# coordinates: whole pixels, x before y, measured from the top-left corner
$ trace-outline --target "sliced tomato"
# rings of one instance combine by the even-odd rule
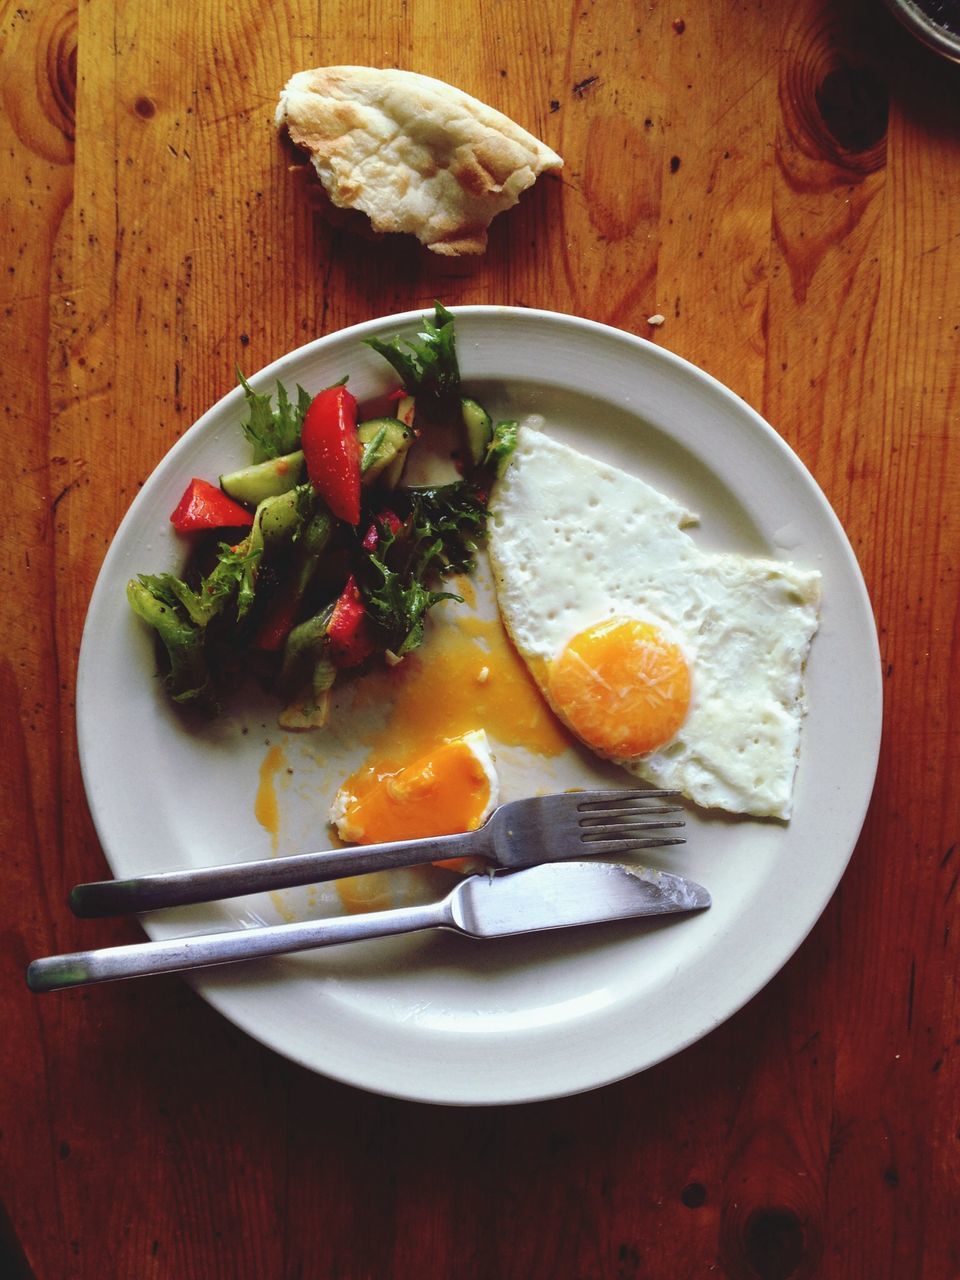
[[[201,479],[193,478],[170,517],[171,522],[179,533],[227,527],[250,527],[253,523],[253,515],[211,483]]]
[[[367,658],[375,649],[371,626],[354,576],[350,575],[344,588],[334,607],[327,631],[330,642],[330,656],[336,666],[342,668],[357,666]]]
[[[353,525],[359,523],[361,481],[360,470],[361,450],[356,430],[357,404],[355,397],[342,385],[325,389],[314,398],[305,415],[301,442],[310,481],[335,515]]]

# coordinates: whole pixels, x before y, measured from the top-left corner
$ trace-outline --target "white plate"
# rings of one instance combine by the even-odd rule
[[[759,416],[715,380],[673,355],[632,335],[569,316],[514,308],[468,307],[455,310],[463,378],[482,400],[499,411],[542,413],[558,437],[633,470],[701,515],[701,545],[788,559],[824,574],[823,618],[808,664],[809,711],[805,723],[792,822],[725,821],[690,810],[686,846],[662,852],[659,862],[708,885],[714,898],[712,910],[653,929],[632,923],[480,944],[440,933],[373,942],[206,972],[192,978],[198,991],[233,1022],[283,1055],[330,1076],[387,1095],[439,1103],[490,1104],[544,1099],[582,1091],[640,1071],[682,1049],[726,1019],[767,983],[801,943],[830,898],[854,848],[872,791],[879,746],[882,698],[878,646],[870,603],[853,552],[825,497],[792,451]],[[322,846],[325,796],[344,776],[309,758],[300,738],[293,785],[282,787],[283,827],[278,845],[254,817],[254,798],[268,742],[278,741],[269,705],[250,705],[204,732],[188,732],[169,709],[155,678],[150,640],[125,603],[124,586],[134,573],[178,567],[183,552],[167,518],[191,475],[214,477],[249,458],[241,433],[242,394],[236,389],[208,411],[168,453],[133,503],[103,564],[84,630],[78,681],[78,743],[90,808],[110,867],[119,877]],[[389,388],[392,372],[360,339],[415,331],[421,312],[410,312],[326,336],[277,361],[253,380],[258,389],[272,389],[275,379],[314,392],[347,373],[360,400]],[[290,906],[267,895],[146,919],[152,937],[279,919]]]

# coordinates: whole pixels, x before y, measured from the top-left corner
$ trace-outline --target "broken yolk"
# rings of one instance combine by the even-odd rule
[[[367,705],[391,707],[385,722],[365,739],[366,760],[342,785],[341,794],[357,798],[337,825],[340,837],[349,842],[368,843],[467,831],[479,825],[490,799],[490,782],[483,774],[483,765],[461,740],[481,727],[503,747],[521,746],[546,757],[558,756],[572,744],[569,732],[552,713],[523,662],[510,643],[499,618],[488,620],[469,615],[434,623],[423,649],[410,655],[396,669],[368,675],[357,687],[353,708],[361,712]],[[456,590],[470,600],[471,583],[457,580]],[[340,896],[350,892],[350,882],[339,881]]]
[[[438,744],[482,727],[502,746],[520,746],[548,758],[560,755],[570,744],[569,735],[550,710],[518,654],[511,645],[499,620],[485,620],[469,616],[435,626],[422,650],[410,655],[390,673],[371,674],[361,682],[354,705],[389,703],[391,710],[383,727],[367,739],[368,757],[361,771],[392,772],[424,756]],[[358,792],[356,775],[346,783],[351,791]]]
[[[649,753],[672,738],[686,719],[690,701],[690,672],[680,648],[650,623],[616,617],[585,630],[574,637],[549,669],[548,689],[551,702],[573,730],[589,747],[614,758],[631,758]]]
[[[351,792],[355,798],[347,807],[338,827],[343,838],[360,844],[420,838],[458,833],[479,828],[487,813],[491,797],[491,782],[484,764],[467,742],[459,740],[445,743],[397,772],[379,776],[375,773],[351,781]]]

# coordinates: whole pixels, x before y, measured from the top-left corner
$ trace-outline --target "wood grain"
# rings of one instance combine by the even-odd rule
[[[0,1051],[0,1275],[15,1277],[442,1277],[652,1280],[721,1275],[740,1280],[947,1280],[960,1275],[957,1098],[960,1094],[956,909],[960,871],[958,792],[960,481],[960,69],[935,60],[869,0],[626,6],[616,0],[386,3],[148,5],[137,0],[0,4],[0,204],[5,455],[13,468],[4,528],[1,756],[5,766]],[[227,1024],[176,978],[37,1000],[21,984],[27,959],[89,938],[64,905],[67,886],[105,871],[82,791],[73,724],[77,654],[88,597],[116,526],[144,479],[187,426],[233,384],[235,363],[253,371],[303,341],[371,316],[428,305],[434,299],[531,305],[584,315],[640,333],[708,369],[760,410],[809,465],[851,536],[877,614],[887,690],[879,783],[859,847],[831,905],[795,957],[747,1007],[697,1045],[641,1076],[580,1097],[526,1107],[447,1111],[364,1095],[280,1060]],[[359,237],[315,201],[270,120],[279,86],[294,69],[334,62],[403,66],[447,79],[506,111],[563,153],[567,166],[494,223],[484,258],[445,263],[406,240]],[[104,942],[137,939],[135,923],[98,926]]]

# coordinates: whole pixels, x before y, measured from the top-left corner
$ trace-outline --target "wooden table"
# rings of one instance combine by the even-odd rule
[[[957,911],[960,469],[960,70],[925,52],[871,0],[779,4],[496,1],[161,5],[28,0],[2,5],[0,163],[5,499],[2,686],[3,838],[0,1172],[0,1272],[6,1277],[556,1277],[943,1280],[959,1275]],[[84,613],[104,552],[136,491],[176,438],[233,383],[235,362],[252,371],[307,339],[374,316],[429,305],[436,295],[451,303],[496,302],[575,312],[646,336],[715,374],[773,422],[823,486],[856,549],[877,614],[887,694],[878,786],[860,843],[835,898],[793,959],[747,1007],[697,1045],[645,1074],[572,1099],[510,1108],[448,1110],[372,1097],[293,1066],[234,1029],[175,977],[36,999],[21,981],[28,958],[90,943],[64,904],[68,886],[106,871],[81,788],[74,728],[75,667]],[[400,238],[374,244],[333,226],[307,203],[270,122],[279,87],[295,69],[341,62],[409,67],[450,81],[508,112],[565,156],[563,180],[544,180],[494,225],[485,257],[449,263]],[[135,921],[98,926],[102,942],[137,940]]]

